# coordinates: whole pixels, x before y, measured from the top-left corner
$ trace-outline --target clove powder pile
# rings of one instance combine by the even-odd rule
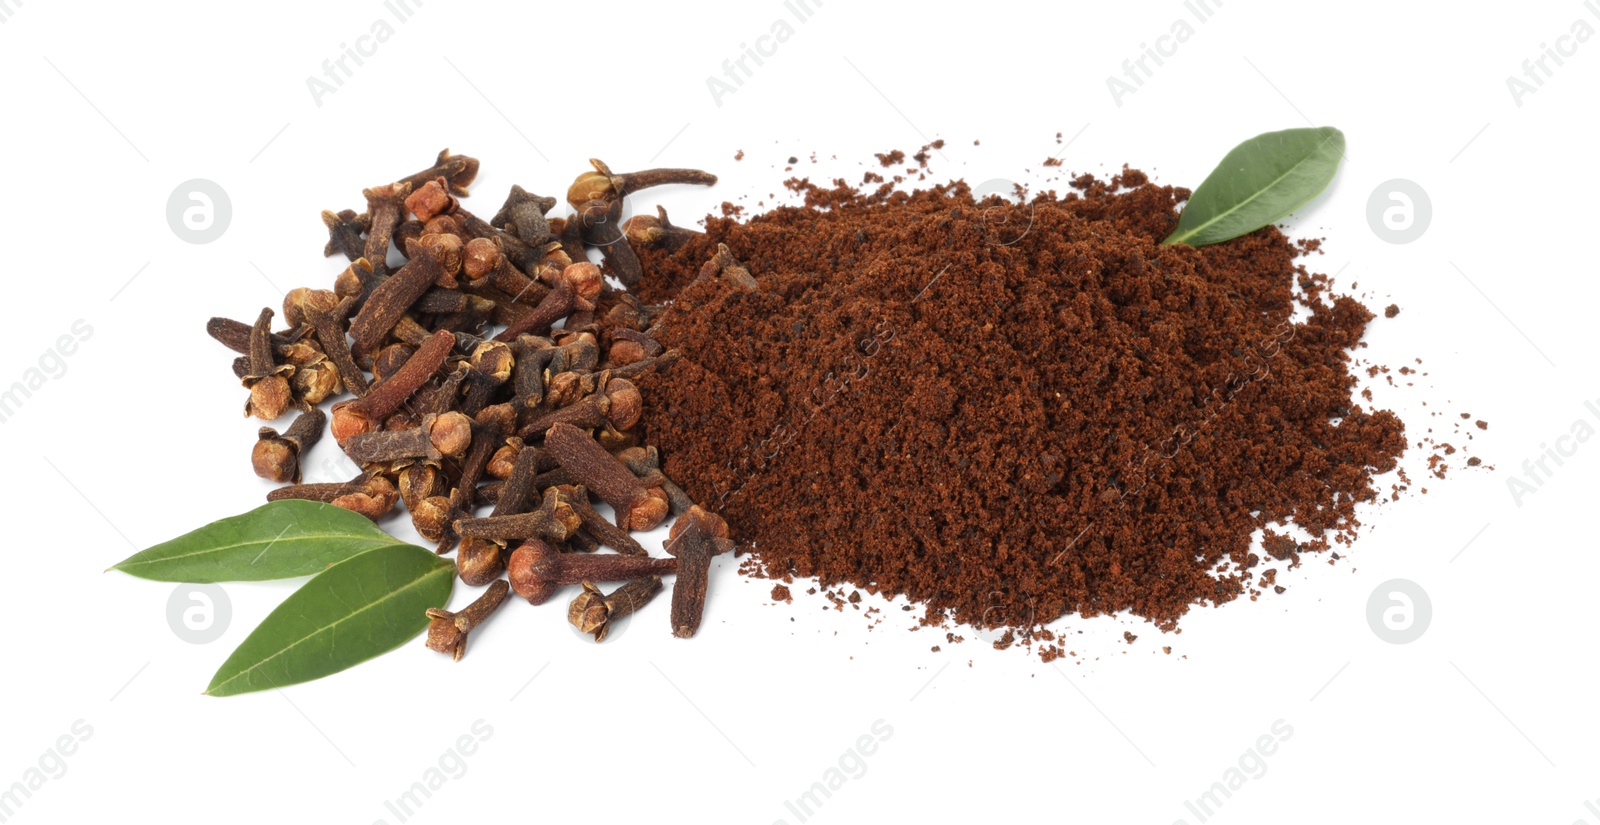
[[[673,301],[656,332],[662,344],[684,353],[674,370],[641,377],[648,437],[661,448],[667,474],[724,516],[745,548],[747,572],[787,580],[796,576],[908,597],[927,606],[927,620],[1027,629],[1064,615],[1130,611],[1170,630],[1191,606],[1223,603],[1271,584],[1276,564],[1354,537],[1356,504],[1378,496],[1374,475],[1393,469],[1406,444],[1398,417],[1354,402],[1350,356],[1374,314],[1298,262],[1317,242],[1292,243],[1274,227],[1204,249],[1162,245],[1189,190],[1155,184],[1127,168],[1107,181],[1078,177],[1064,196],[1048,191],[1023,204],[993,196],[979,202],[963,182],[911,193],[788,182],[806,201],[745,220],[730,206],[677,249],[639,249],[646,277],[637,290],[646,301]],[[701,270],[722,243],[754,280]]]

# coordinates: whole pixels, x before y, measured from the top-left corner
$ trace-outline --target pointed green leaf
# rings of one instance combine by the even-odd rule
[[[141,551],[111,568],[147,579],[172,582],[207,583],[234,581],[259,581],[314,575],[334,564],[371,549],[397,543],[369,519],[345,509],[311,501],[288,500],[269,503],[247,513],[219,520],[182,536]]]
[[[1259,135],[1236,146],[1191,195],[1174,232],[1162,243],[1201,246],[1228,240],[1251,232],[1280,220],[1322,192],[1333,178],[1345,149],[1344,134],[1333,126],[1284,130]]]
[[[246,638],[217,672],[205,693],[218,697],[286,686],[330,675],[395,649],[425,629],[429,621],[424,611],[447,604],[456,572],[452,562],[414,545],[396,544],[367,552],[337,564],[315,577],[281,604]]]

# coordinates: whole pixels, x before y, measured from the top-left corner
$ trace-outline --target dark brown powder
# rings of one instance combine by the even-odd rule
[[[706,235],[671,253],[643,249],[645,300],[674,300],[658,331],[661,342],[684,353],[673,371],[641,377],[650,441],[661,446],[667,474],[724,516],[747,548],[745,572],[776,577],[799,576],[913,599],[926,605],[926,619],[1028,630],[1065,614],[1134,613],[1168,630],[1193,605],[1224,603],[1250,591],[1261,553],[1293,561],[1354,537],[1357,503],[1376,499],[1375,474],[1391,470],[1406,446],[1399,418],[1354,402],[1350,357],[1373,314],[1296,262],[1303,252],[1273,227],[1205,249],[1160,246],[1189,190],[1150,184],[1141,172],[1126,169],[1109,181],[1079,177],[1068,194],[1043,193],[1025,205],[992,197],[978,204],[963,182],[914,193],[788,183],[807,203],[748,218],[709,216]],[[721,277],[695,278],[723,242],[759,283],[749,292]]]

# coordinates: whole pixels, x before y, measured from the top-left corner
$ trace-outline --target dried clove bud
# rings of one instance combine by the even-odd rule
[[[222,317],[213,317],[207,321],[206,331],[208,335],[232,351],[248,356],[250,352],[250,337],[254,326],[235,320]],[[280,354],[288,347],[301,339],[306,331],[302,328],[297,328],[283,334],[271,333],[270,338],[274,353]]]
[[[502,443],[504,430],[499,422],[492,419],[476,421],[473,433],[473,445],[462,464],[460,476],[449,497],[449,514],[444,532],[440,538],[436,552],[442,555],[455,547],[460,537],[450,525],[457,519],[470,514],[477,501],[477,487],[489,459]]]
[[[403,317],[410,306],[444,275],[447,250],[438,246],[424,247],[412,242],[408,248],[411,260],[375,288],[365,303],[352,319],[349,331],[356,352],[370,352],[375,350],[389,331]]]
[[[697,276],[696,281],[705,280],[719,276],[729,283],[742,290],[750,291],[758,288],[758,284],[747,268],[733,256],[726,244],[719,242],[717,253],[703,265]]]
[[[569,605],[568,619],[581,633],[591,633],[597,643],[604,641],[613,622],[636,612],[644,606],[662,590],[662,582],[658,576],[650,576],[626,583],[607,596],[594,583],[587,581],[582,582],[583,591]]]
[[[346,209],[336,213],[325,209],[321,214],[322,221],[329,232],[329,240],[324,250],[325,257],[330,257],[336,254],[344,254],[351,262],[361,258],[364,252],[364,242],[362,236],[370,227],[370,219],[351,210]]]
[[[541,538],[557,541],[564,540],[583,523],[569,500],[554,486],[545,491],[542,504],[538,509],[529,512],[492,515],[487,517],[458,519],[454,524],[455,531],[464,538],[478,538],[502,541]],[[513,499],[512,493],[503,488],[499,499],[501,504]]]
[[[570,425],[557,423],[548,430],[545,437],[545,448],[575,480],[612,506],[617,514],[617,526],[632,530],[649,530],[660,524],[669,511],[669,503],[663,491],[637,478],[612,456],[586,432]]]
[[[598,267],[586,260],[569,266],[563,270],[553,289],[534,309],[525,322],[509,327],[493,340],[509,343],[524,333],[547,334],[554,323],[579,309],[594,309],[594,301],[598,299],[604,286],[604,279]]]
[[[446,457],[457,458],[464,456],[471,444],[473,421],[460,412],[449,412],[442,415],[425,415],[417,427],[405,430],[364,433],[350,436],[342,446],[349,457],[359,464],[387,463],[407,459],[426,459],[437,463]]]
[[[364,373],[355,363],[342,326],[334,314],[314,311],[309,314],[308,319],[329,361],[344,386],[360,398],[367,393],[369,385]]]
[[[437,178],[417,186],[415,190],[405,201],[405,206],[417,219],[425,224],[435,216],[454,212],[458,204],[455,198],[450,193],[448,184],[443,178]]]
[[[582,554],[557,552],[542,540],[530,539],[522,544],[513,552],[507,569],[512,589],[533,604],[541,604],[549,600],[561,586],[575,585],[587,581],[595,582],[628,581],[646,576],[673,573],[677,571],[679,560],[675,558],[652,558],[611,554]]]
[[[463,155],[453,155],[446,149],[440,152],[432,167],[401,179],[401,183],[407,184],[414,188],[419,187],[428,182],[443,179],[448,187],[450,194],[460,197],[466,197],[469,193],[468,188],[478,175],[480,163],[478,159]]]
[[[278,483],[301,483],[300,456],[320,439],[327,416],[317,407],[311,407],[299,415],[282,435],[271,427],[262,427],[259,432],[259,438],[252,451],[252,464],[255,472],[259,477]]]
[[[580,519],[583,531],[605,546],[610,547],[622,554],[642,556],[648,555],[646,549],[625,530],[608,521],[596,511],[590,502],[587,490],[580,486],[562,486],[555,489],[560,489]]]
[[[509,582],[498,579],[481,596],[457,614],[441,609],[431,608],[426,611],[426,616],[431,620],[427,630],[426,646],[432,650],[451,655],[455,662],[462,658],[469,633],[489,617],[505,602],[510,590]]]
[[[701,170],[668,168],[651,169],[632,173],[614,174],[606,164],[596,159],[590,159],[594,171],[579,175],[567,192],[567,202],[577,210],[590,201],[600,200],[619,199],[630,193],[655,186],[668,184],[713,185],[718,181],[716,176]]]
[[[249,371],[241,380],[244,387],[250,390],[250,396],[245,406],[245,415],[258,417],[264,420],[273,420],[284,414],[291,402],[292,395],[289,379],[296,369],[290,364],[276,364],[271,340],[270,324],[274,314],[270,308],[264,308],[250,332]]]
[[[377,422],[389,416],[430,379],[446,361],[455,342],[454,336],[447,331],[442,330],[436,333],[391,376],[372,387],[365,397],[335,405],[333,409],[332,431],[336,440],[342,445],[352,436],[374,430]]]
[[[408,243],[407,247],[408,251],[417,248],[436,248],[440,250],[442,271],[435,280],[436,286],[452,290],[459,285],[456,276],[462,269],[464,245],[460,237],[454,234],[424,234],[416,241],[414,246]]]
[[[702,621],[711,561],[715,555],[732,549],[733,543],[727,538],[728,528],[723,519],[695,505],[673,524],[666,548],[669,553],[677,557],[680,563],[673,590],[671,616],[674,635],[680,638],[693,637]]]
[[[331,483],[296,484],[278,488],[268,492],[267,501],[294,499],[319,501],[352,510],[375,520],[391,510],[398,501],[398,491],[385,476],[362,474],[349,482]]]
[[[633,383],[623,379],[608,379],[603,388],[587,396],[577,403],[540,416],[523,427],[519,434],[525,438],[535,437],[557,423],[564,423],[583,429],[595,429],[607,424],[618,430],[627,430],[636,425],[643,413],[643,396]]]
[[[334,291],[299,287],[290,290],[284,297],[283,306],[284,320],[292,326],[297,327],[307,323],[312,312],[331,313],[338,306],[340,298]]]
[[[518,185],[513,185],[505,203],[489,223],[499,227],[508,227],[517,238],[529,246],[535,247],[545,244],[553,237],[545,216],[556,204],[556,198],[535,196]]]
[[[368,261],[374,273],[380,278],[388,274],[388,253],[397,226],[401,220],[406,198],[411,194],[413,184],[403,181],[364,190],[363,194],[368,203],[369,229],[362,256]]]
[[[665,208],[657,205],[657,216],[639,215],[632,217],[622,225],[629,240],[635,247],[658,248],[668,252],[675,251],[688,242],[704,233],[675,226],[670,222]]]

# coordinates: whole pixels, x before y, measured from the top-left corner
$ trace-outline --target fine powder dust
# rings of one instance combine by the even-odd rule
[[[1067,194],[1043,193],[1024,204],[991,196],[979,204],[963,182],[911,193],[787,182],[806,202],[742,220],[733,206],[707,221],[707,233],[674,251],[642,250],[645,300],[672,300],[657,337],[684,355],[671,372],[643,377],[648,437],[661,448],[667,474],[724,516],[748,553],[745,572],[786,580],[803,577],[910,598],[927,606],[926,619],[1027,630],[1066,614],[1092,615],[1129,611],[1169,630],[1191,606],[1227,602],[1273,581],[1265,567],[1354,538],[1356,504],[1378,497],[1374,475],[1391,470],[1406,447],[1403,424],[1393,413],[1356,404],[1350,354],[1374,315],[1297,262],[1318,243],[1293,244],[1274,227],[1207,248],[1162,245],[1189,190],[1157,185],[1127,168],[1109,181],[1078,177]],[[727,277],[696,277],[723,242],[759,283],[752,292]]]

